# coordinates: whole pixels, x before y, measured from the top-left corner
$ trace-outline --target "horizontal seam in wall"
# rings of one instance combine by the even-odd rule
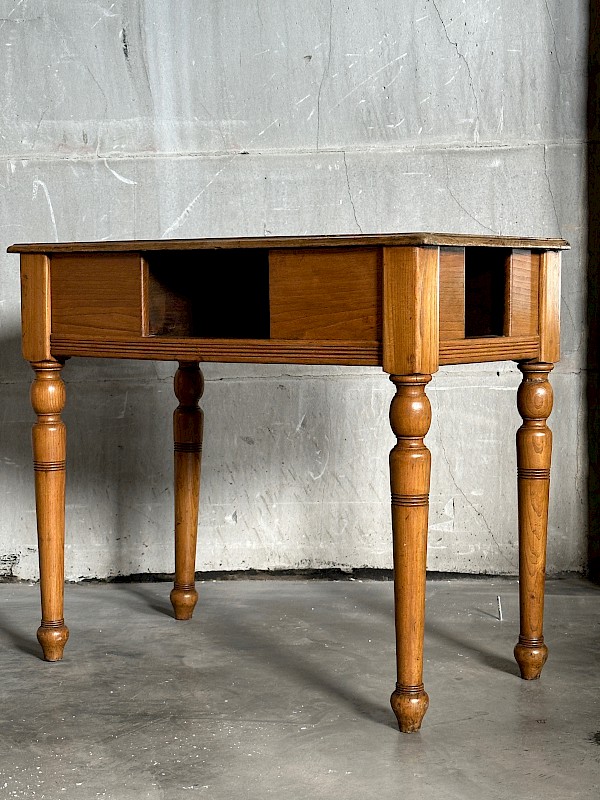
[[[388,376],[383,370],[376,372],[377,367],[371,367],[368,372],[302,373],[294,374],[284,373],[249,376],[234,376],[212,377],[205,376],[205,384],[218,383],[271,382],[284,379],[290,381],[311,379],[316,381],[333,379],[349,381],[359,377],[362,381],[366,378],[380,380]],[[125,384],[130,387],[151,387],[157,385],[171,385],[174,378],[170,376],[136,380],[126,376],[121,377],[117,375],[109,378],[97,378],[91,377],[70,379],[68,375],[63,373],[63,378],[68,390],[68,386],[84,384],[90,386],[112,384]],[[577,376],[598,371],[584,368],[565,371],[560,371],[557,364],[552,374],[556,376]],[[0,380],[0,386],[21,386],[30,387],[32,380]],[[467,372],[460,372],[454,369],[449,373],[444,373],[440,378],[474,377],[473,373]],[[478,373],[491,379],[496,370],[491,369],[484,373]],[[486,390],[495,388],[483,382],[480,387]],[[435,384],[431,384],[427,391],[431,392],[437,390]],[[457,385],[456,389],[474,388]],[[506,374],[517,375],[516,365],[514,371]]]
[[[244,150],[210,151],[189,151],[184,153],[164,152],[113,152],[76,155],[33,153],[32,152],[0,155],[0,159],[5,161],[50,162],[90,162],[140,160],[181,160],[198,158],[215,159],[261,156],[278,156],[303,155],[369,154],[373,153],[398,154],[411,154],[423,152],[479,152],[483,150],[522,150],[556,146],[561,147],[586,146],[593,143],[586,139],[578,139],[562,140],[542,140],[530,142],[500,143],[501,142],[449,144],[438,143],[393,145],[383,144],[371,147],[355,146],[324,148],[287,148],[275,149],[263,148],[251,151]]]

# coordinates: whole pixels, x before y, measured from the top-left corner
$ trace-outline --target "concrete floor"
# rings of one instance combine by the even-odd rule
[[[518,678],[512,656],[518,625],[517,584],[506,580],[437,581],[429,583],[425,681],[431,702],[421,734],[399,734],[387,700],[394,683],[392,584],[383,582],[251,581],[202,583],[195,620],[177,623],[171,618],[167,584],[71,585],[66,590],[66,617],[72,634],[62,663],[41,662],[35,635],[39,615],[37,585],[0,584],[0,798],[89,798],[174,800],[195,795],[216,800],[235,798],[395,798],[427,800],[598,798],[600,791],[600,590],[579,579],[549,581],[546,608],[546,635],[551,654],[541,681],[526,684]],[[501,595],[505,621],[496,618],[496,594]]]

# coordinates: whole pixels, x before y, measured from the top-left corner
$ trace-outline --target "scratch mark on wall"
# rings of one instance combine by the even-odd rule
[[[449,194],[458,206],[474,221],[483,228],[493,234],[497,235],[500,233],[482,222],[462,204],[454,193],[450,184],[449,168],[447,163],[445,164],[446,172],[446,181]]]
[[[442,511],[443,515],[447,518],[440,522],[432,524],[429,527],[431,531],[446,532],[454,532],[455,514],[455,502],[454,497],[451,497],[445,505]],[[427,546],[431,549],[447,549],[447,545],[439,545],[430,544]],[[442,540],[441,537],[438,542]]]
[[[557,42],[556,29],[554,23],[548,4],[547,0],[544,0],[546,10],[550,23],[552,29],[553,39],[553,49],[552,54],[553,54],[557,64],[560,72],[561,66],[560,61],[558,56],[557,47]]]
[[[354,220],[360,232],[363,233],[363,230],[358,220],[355,206],[352,195],[349,178],[348,167],[345,150],[343,153],[343,158],[345,170],[345,174],[348,193],[349,198],[352,209]]]
[[[106,157],[103,161],[107,169],[120,181],[126,184],[131,185],[137,185],[137,181],[129,179],[118,173],[110,167],[108,163]]]
[[[341,105],[344,101],[359,89],[387,68],[393,64],[406,57],[409,53],[403,53],[402,55],[398,56],[387,63],[371,74],[361,82],[357,84],[333,106],[328,110],[331,112]]]
[[[473,78],[470,66],[464,54],[459,50],[458,41],[453,41],[450,37],[438,7],[436,0],[431,0],[441,24],[447,41],[453,46],[457,54],[464,64],[467,70],[469,79],[469,83],[474,99],[476,110],[476,119],[473,134],[475,143],[479,143],[479,103],[476,91],[474,85]]]
[[[45,183],[38,179],[33,180],[33,190],[32,201],[35,201],[37,197],[39,188],[41,187],[45,195],[49,210],[54,233],[55,240],[57,243],[59,239],[57,229],[56,220],[50,196],[48,189]]]
[[[114,7],[116,3],[112,3],[110,7],[102,10],[102,15],[91,27],[93,30],[103,19],[111,17],[115,17],[118,15],[110,13]]]
[[[562,238],[560,223],[555,200],[548,172],[547,159],[547,145],[543,144],[543,149],[544,173],[548,187],[549,192],[552,205],[556,222],[558,234]]]
[[[124,400],[123,407],[120,413],[118,414],[116,418],[119,419],[124,419],[127,410],[128,404],[128,392],[126,389]]]
[[[501,105],[499,113],[499,118],[498,122],[497,133],[499,134],[503,131],[504,125],[504,93],[502,93],[502,98]]]
[[[331,59],[332,45],[332,31],[333,9],[333,0],[330,0],[329,5],[329,29],[328,42],[329,42],[327,58],[319,86],[317,97],[317,120],[316,143],[316,150],[319,151],[320,137],[321,105],[321,99],[322,91],[325,79],[329,71]]]
[[[316,474],[309,470],[309,474],[313,481],[317,481],[322,477],[326,470],[328,465],[329,459],[329,449],[328,447],[325,459],[322,466],[322,469]],[[318,449],[317,454],[318,458],[321,454],[321,451]]]
[[[6,17],[2,18],[2,24],[0,25],[0,29],[4,27],[7,22],[15,22],[17,23],[24,20],[15,19],[17,20],[11,20],[12,15],[17,9],[25,0],[19,0],[15,6],[9,11]],[[8,43],[8,46],[12,46],[12,43]]]
[[[227,168],[236,156],[234,154],[221,169],[216,172],[213,176],[198,193],[188,204],[186,207],[168,228],[162,233],[161,238],[166,238],[183,224],[187,219],[195,206],[200,199],[217,179]]]
[[[444,86],[447,86],[454,81],[458,73],[460,72],[461,68],[462,67],[459,67],[449,80],[444,83]]]
[[[271,123],[256,135],[259,137],[262,136],[264,133],[279,122],[279,118],[278,118],[274,120]]]
[[[458,492],[463,498],[466,503],[472,510],[476,516],[480,517],[487,531],[490,538],[496,547],[497,552],[511,568],[511,570],[518,571],[518,566],[511,559],[506,556],[502,548],[496,538],[491,527],[483,513],[468,497],[457,481],[450,463],[445,446],[442,428],[440,420],[441,416],[439,407],[434,416],[437,424],[439,437],[440,449],[448,470],[448,474]]]
[[[397,73],[391,80],[387,82],[387,84],[385,88],[388,89],[400,76],[405,65],[401,65],[401,66]]]

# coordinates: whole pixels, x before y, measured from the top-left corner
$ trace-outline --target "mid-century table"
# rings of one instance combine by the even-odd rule
[[[171,598],[177,620],[191,618],[197,599],[194,583],[203,416],[198,404],[204,385],[198,362],[286,363],[381,366],[397,388],[390,409],[391,427],[398,440],[390,455],[397,664],[397,684],[390,700],[402,732],[418,731],[429,702],[422,681],[430,454],[424,443],[432,413],[424,388],[440,365],[516,360],[523,376],[516,400],[523,423],[517,433],[520,581],[520,635],[514,653],[524,679],[538,678],[548,655],[542,631],[551,439],[546,422],[553,404],[548,375],[559,355],[560,251],[569,247],[561,240],[414,233],[409,234],[141,241],[13,245],[8,251],[21,253],[23,353],[36,373],[30,397],[37,417],[33,437],[42,613],[38,637],[47,661],[61,660],[68,633],[63,617],[66,434],[61,415],[66,396],[60,372],[66,359],[75,356],[179,361],[173,388],[179,404],[174,413],[175,486],[175,580]]]

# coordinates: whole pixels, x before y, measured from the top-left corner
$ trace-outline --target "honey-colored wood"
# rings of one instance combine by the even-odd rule
[[[169,335],[180,338],[189,338],[189,333],[192,328],[192,307],[188,291],[188,296],[182,296],[170,287],[163,286],[154,273],[149,270],[146,285],[146,301],[144,305],[147,310],[147,326],[144,330],[146,334],[160,335],[160,331],[168,331]]]
[[[270,252],[269,260],[270,276],[269,283],[271,318],[271,337],[275,339],[342,340],[375,340],[379,339],[381,299],[381,281],[380,252],[377,248],[329,249],[274,250]]]
[[[438,365],[519,359],[524,376],[517,403],[524,422],[518,433],[521,630],[515,654],[524,678],[538,677],[547,654],[542,629],[545,554],[551,438],[546,422],[553,401],[547,375],[558,355],[559,263],[564,241],[417,233],[337,237],[284,237],[12,246],[11,252],[22,252],[23,298],[23,351],[37,372],[31,398],[38,417],[34,432],[43,621],[38,634],[46,659],[59,660],[68,635],[63,619],[65,430],[59,416],[65,402],[59,363],[70,356],[179,360],[174,388],[180,404],[174,414],[175,468],[175,584],[171,596],[177,619],[190,618],[198,598],[194,584],[202,431],[200,361],[370,365],[384,366],[397,388],[389,415],[397,443],[390,455],[398,676],[391,700],[401,731],[418,731],[428,704],[422,676],[425,581],[430,455],[424,443],[432,413],[424,389]],[[481,320],[468,312],[478,303],[478,294],[485,299]],[[506,257],[509,261],[506,290],[500,281]],[[183,307],[173,307],[170,300],[182,296]],[[151,303],[164,303],[156,312]]]
[[[518,499],[519,511],[519,584],[520,606],[520,635],[514,653],[523,678],[529,680],[539,678],[548,653],[543,636],[543,615],[550,472],[552,443],[552,434],[545,421],[552,411],[553,393],[547,377],[554,364],[535,362],[524,362],[518,365],[523,375],[517,398],[518,407],[523,423],[517,433]]]
[[[383,253],[383,327],[382,334],[384,370],[391,374],[430,374],[438,370],[439,360],[439,249],[434,247],[385,247]]]
[[[51,317],[50,304],[50,280],[49,259],[46,255],[25,254],[21,255],[21,308],[22,330],[22,350],[24,358],[30,362],[53,361],[50,350]]]
[[[141,333],[145,336],[149,335],[150,331],[150,319],[149,286],[150,280],[148,263],[145,258],[140,257],[140,281],[141,303]]]
[[[244,237],[238,238],[172,239],[58,243],[17,243],[8,248],[9,253],[86,253],[182,251],[206,249],[227,249],[250,248],[272,249],[318,247],[353,247],[437,246],[463,247],[468,246],[544,249],[569,249],[569,243],[562,239],[539,239],[523,237],[485,236],[426,232],[407,233],[285,237]]]
[[[561,253],[554,251],[546,251],[541,254],[540,259],[539,315],[540,346],[539,361],[554,363],[560,359],[560,283]]]
[[[325,341],[236,339],[222,340],[167,337],[110,339],[100,341],[71,337],[56,337],[52,336],[52,352],[55,357],[82,356],[86,357],[179,360],[196,360],[202,362],[323,364],[383,366],[382,346],[380,342],[350,342],[338,340]],[[497,337],[439,342],[439,365],[505,360],[519,360],[537,357],[539,350],[539,336],[531,337]]]
[[[514,249],[508,260],[506,272],[506,303],[504,325],[504,336],[535,336],[538,332],[538,306],[540,263],[540,254],[530,250]]]
[[[439,334],[440,342],[448,340],[464,339],[465,333],[465,252],[464,247],[447,247],[440,249],[439,264]]]
[[[381,343],[376,341],[344,341],[340,340],[320,341],[244,339],[203,339],[168,337],[127,338],[98,341],[73,337],[52,337],[52,352],[59,356],[76,355],[94,357],[201,361],[206,362],[260,363],[338,364],[343,365],[382,365]]]
[[[69,633],[63,617],[65,500],[66,448],[66,431],[60,416],[65,404],[65,388],[60,375],[61,365],[54,362],[41,362],[31,364],[36,374],[31,389],[31,402],[37,417],[32,434],[40,575],[42,618],[37,637],[47,661],[57,661],[61,659]]]
[[[530,337],[488,337],[440,342],[439,365],[478,363],[502,360],[520,360],[530,358],[536,358],[539,351],[539,336]]]
[[[191,619],[198,597],[195,587],[195,564],[198,520],[202,440],[203,432],[203,413],[198,404],[203,392],[203,377],[197,362],[180,362],[174,380],[174,390],[179,403],[173,418],[174,440],[175,514],[175,582],[170,597],[177,620]]]
[[[398,440],[390,455],[390,472],[392,508],[395,615],[397,659],[397,683],[391,698],[391,704],[402,732],[410,733],[419,729],[429,701],[423,685],[423,658],[428,517],[431,455],[423,440],[429,429],[431,421],[431,406],[423,388],[431,379],[431,375],[417,375],[403,376],[391,375],[391,379],[397,388],[390,409],[391,427]]]
[[[84,259],[78,255],[59,254],[51,257],[52,333],[57,336],[77,336],[85,338],[101,338],[112,335],[128,334],[140,336],[143,332],[142,309],[142,279],[144,264],[139,254],[119,254],[104,253],[87,255]]]

